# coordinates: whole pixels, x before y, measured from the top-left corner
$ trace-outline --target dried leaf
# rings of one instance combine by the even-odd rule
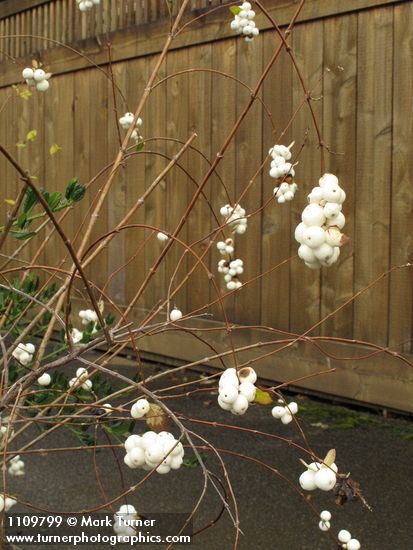
[[[148,427],[153,431],[157,433],[164,431],[169,431],[170,427],[170,421],[168,417],[160,406],[155,404],[151,404],[150,409],[146,416],[146,422]]]
[[[329,450],[324,459],[323,462],[325,465],[330,466],[335,462],[336,456],[336,450],[334,449],[330,449],[332,450]]]
[[[17,202],[13,199],[5,199],[5,203],[11,206],[14,206],[16,203]]]

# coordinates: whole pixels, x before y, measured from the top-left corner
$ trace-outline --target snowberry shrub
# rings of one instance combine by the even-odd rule
[[[163,80],[158,77],[171,43],[180,31],[187,4],[184,0],[172,20],[165,46],[139,98],[135,88],[132,105],[113,74],[110,57],[106,73],[113,92],[113,106],[107,110],[114,146],[111,162],[81,184],[75,175],[63,191],[54,190],[54,181],[41,182],[5,148],[0,150],[15,172],[20,186],[6,202],[10,214],[0,232],[0,250],[7,240],[0,290],[0,329],[2,357],[0,443],[7,483],[0,492],[0,513],[29,500],[13,478],[37,473],[30,452],[58,429],[77,439],[72,451],[97,462],[104,453],[112,459],[115,484],[127,473],[134,478],[133,485],[124,484],[109,505],[105,496],[98,510],[114,512],[114,531],[121,544],[137,530],[122,524],[120,516],[135,520],[139,511],[128,501],[136,496],[142,483],[154,483],[152,474],[173,474],[184,483],[195,484],[197,476],[203,476],[203,486],[215,493],[235,529],[242,529],[245,518],[235,516],[237,493],[228,489],[230,478],[225,465],[226,453],[275,473],[274,464],[259,459],[246,447],[243,454],[228,448],[217,449],[197,428],[197,422],[220,429],[288,444],[292,452],[306,453],[303,472],[297,463],[295,478],[285,485],[303,496],[302,502],[313,514],[314,526],[332,538],[332,514],[327,510],[317,511],[317,492],[334,502],[344,483],[351,488],[351,477],[338,471],[332,451],[323,460],[308,445],[297,444],[290,434],[304,435],[297,402],[280,398],[279,388],[272,388],[258,379],[261,359],[273,354],[260,339],[240,348],[233,334],[240,329],[251,335],[247,326],[238,327],[237,308],[228,307],[229,300],[253,285],[246,257],[240,258],[239,242],[250,248],[260,246],[247,232],[265,207],[268,215],[282,217],[286,209],[274,207],[292,200],[299,191],[294,175],[306,136],[294,136],[297,143],[293,159],[291,145],[281,145],[292,120],[273,137],[269,175],[275,182],[268,188],[267,160],[256,159],[254,178],[238,169],[236,186],[225,185],[236,174],[220,174],[219,165],[256,99],[261,97],[261,85],[269,73],[262,72],[237,112],[241,113],[210,163],[209,156],[195,146],[195,135],[170,135],[177,113],[167,107],[170,97],[164,87],[174,73]],[[335,175],[325,173],[310,193],[295,233],[299,257],[312,269],[334,265],[345,242],[343,205],[346,197]],[[160,339],[171,334],[182,336],[182,347],[192,340],[203,353],[192,362],[158,372],[148,369],[141,357],[141,339]],[[139,216],[153,190],[167,185],[178,170],[186,169],[196,186],[185,195],[182,216],[168,210],[164,227],[150,222],[152,205],[147,206],[148,216]],[[247,42],[262,40],[256,22],[272,21],[259,2],[246,2],[232,7],[227,26]],[[18,93],[17,100],[40,101],[34,91],[55,93],[49,74],[37,60],[29,67],[16,68],[16,83],[23,77],[29,89]],[[165,127],[153,129],[157,118],[143,111],[155,88],[163,86],[167,117]],[[210,295],[204,304],[191,309],[193,270],[201,270]],[[183,370],[218,361],[224,369],[216,386],[214,375],[179,377]],[[143,157],[150,168],[151,182],[145,174],[145,193],[138,190],[128,168]],[[54,117],[72,116],[52,100],[37,122],[39,127],[53,129]],[[202,228],[201,237],[186,229],[193,220],[195,207],[205,207],[214,226]],[[122,216],[112,202],[118,175],[125,175],[128,196]],[[195,395],[212,396],[216,415],[221,407],[226,422],[210,421]],[[345,550],[358,550],[361,544],[343,529],[334,541]],[[136,288],[117,297],[111,286],[119,274],[123,281],[133,279]],[[206,192],[212,176],[222,178],[225,200],[219,193],[219,203]],[[253,210],[248,193],[263,174],[262,202]],[[188,150],[207,161],[204,175],[192,174]],[[102,9],[99,0],[76,0],[80,12]],[[148,493],[147,507],[152,510],[163,499],[162,488]],[[96,260],[108,250],[112,251],[110,271],[103,273]],[[118,359],[129,353],[134,366],[133,375],[117,366]],[[181,413],[181,398],[198,408],[191,421]],[[224,325],[202,324],[219,305]],[[21,434],[28,426],[38,425],[40,434],[28,444]],[[218,273],[222,275],[224,293],[216,282],[216,268],[210,257],[219,250]],[[260,415],[270,416],[281,421],[271,423],[270,433],[263,432]],[[119,239],[131,234],[126,255],[118,253]],[[152,159],[155,155],[166,162],[156,175]],[[90,159],[82,157],[69,159],[76,170]],[[155,132],[148,139],[140,134],[143,122]],[[297,342],[297,334],[282,333],[288,346]],[[277,286],[277,270],[255,276],[269,278]],[[50,148],[50,156],[67,154],[58,144]],[[244,51],[253,52],[254,43],[242,49],[237,41],[240,65]],[[28,127],[22,150],[37,134]],[[311,102],[305,85],[300,100],[304,107]],[[208,463],[209,455],[219,458],[220,472]],[[214,68],[210,78],[232,76]],[[257,326],[255,330],[271,333],[276,327]],[[112,225],[103,229],[97,220],[108,219]],[[78,205],[86,195],[88,204],[82,211]],[[220,346],[216,346],[212,336],[220,332]],[[352,498],[362,500],[354,485]],[[233,84],[244,86],[237,74]],[[48,502],[33,505],[48,509]],[[140,250],[139,235],[146,237]],[[306,173],[300,163],[300,180]],[[111,216],[102,216],[106,205]],[[191,67],[185,76],[199,71]],[[93,143],[87,155],[94,155]],[[271,67],[279,57],[274,53]],[[193,504],[195,520],[198,503]],[[208,18],[208,9],[199,16]]]

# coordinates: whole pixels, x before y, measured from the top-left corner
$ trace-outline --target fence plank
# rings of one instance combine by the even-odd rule
[[[281,135],[287,127],[292,115],[292,68],[290,58],[284,49],[273,67],[264,86],[263,100],[273,116],[273,123],[263,112],[263,136],[262,157],[266,156],[269,149],[279,141],[287,145],[292,142],[292,133],[290,128],[280,140]],[[291,203],[280,204],[274,199],[263,211],[262,246],[262,262],[261,266],[263,272],[273,268],[290,257],[291,237],[290,225],[291,215]],[[290,312],[290,262],[286,263],[263,278],[261,282],[262,289],[261,302],[262,317],[261,321],[264,325],[275,326],[282,330],[289,330]],[[263,203],[273,196],[274,181],[268,174],[270,168],[269,161],[264,170]],[[275,35],[265,35],[264,48],[264,64],[268,62],[274,50],[276,44]],[[297,169],[297,180],[299,184],[306,179]],[[302,191],[298,190],[296,200],[302,195]]]
[[[390,205],[391,193],[392,95],[393,17],[392,8],[385,8],[377,12],[359,14],[358,90],[357,161],[357,194],[355,198],[355,233],[356,237],[355,264],[355,290],[358,291],[389,268]],[[388,282],[386,278],[379,286],[368,291],[354,303],[354,337],[362,339],[373,340],[384,345],[387,341]],[[380,71],[371,70],[380,66]]]
[[[412,43],[409,39],[409,33],[413,20],[413,4],[409,3],[395,7],[394,20],[394,47],[393,132],[392,182],[391,199],[391,266],[399,265],[411,260],[413,256],[413,196],[412,191],[413,169],[413,159],[411,151],[413,124],[413,117],[412,108],[405,108],[411,104],[411,84],[413,80],[413,50]],[[407,352],[413,350],[411,345],[412,331],[412,279],[410,271],[406,269],[392,274],[390,279],[389,344]]]
[[[218,75],[213,75],[212,102],[212,113],[211,118],[212,126],[211,149],[215,155],[222,146],[236,119],[236,104],[235,99],[237,91],[237,85],[234,81]],[[235,144],[233,141],[229,147],[217,170],[219,176],[214,176],[210,183],[212,191],[211,200],[214,211],[218,214],[222,206],[228,203],[234,203],[235,197]],[[236,75],[236,39],[215,43],[212,55],[212,69],[231,75]],[[217,273],[217,263],[222,258],[214,244],[211,254],[211,268],[218,286],[223,294],[227,291],[222,274]],[[223,301],[229,318],[233,318],[234,310],[234,296],[231,295]],[[210,309],[215,318],[222,319],[222,309],[218,305]],[[212,229],[216,227],[216,220],[211,216]],[[224,236],[222,232],[217,237],[216,241],[222,240]],[[217,299],[215,293],[211,290],[211,300]],[[219,222],[222,223],[222,218],[219,214]]]
[[[356,157],[356,112],[357,34],[357,15],[353,14],[347,17],[324,20],[324,65],[326,69],[324,80],[323,101],[323,117],[324,139],[333,153],[326,152],[326,170],[337,175],[347,195],[344,210],[346,220],[345,233],[351,236],[350,242],[342,248],[338,262],[330,268],[322,271],[322,317],[338,307],[353,295],[354,259],[355,240],[354,235],[354,203],[356,194],[356,166],[352,160]],[[349,305],[323,324],[322,331],[324,335],[334,333],[343,337],[352,338],[353,306]]]
[[[190,91],[191,100],[188,105],[188,136],[195,132],[198,136],[192,144],[210,159],[211,152],[211,109],[212,77],[210,73],[204,72],[196,72],[183,77],[187,80]],[[209,233],[211,212],[207,201],[211,200],[211,179],[204,188],[204,192],[194,209],[188,221],[188,235],[189,243],[195,242]],[[188,282],[187,289],[188,310],[193,310],[203,306],[209,301],[209,280],[202,266],[198,266]],[[209,167],[204,159],[195,151],[188,151],[184,156],[187,165],[191,168],[190,172],[195,181],[188,181],[188,198],[190,199]],[[189,51],[188,67],[211,69],[212,60],[212,48],[210,44],[202,48],[194,48]],[[197,255],[202,255],[208,242],[208,238],[195,246],[194,251]],[[188,267],[191,268],[195,262],[195,258],[188,256]],[[207,254],[203,262],[209,267],[210,254]]]
[[[235,140],[236,153],[235,190],[235,199],[238,203],[240,195],[252,179],[260,164],[262,153],[262,107],[260,102],[256,100],[237,132]],[[258,275],[261,271],[261,230],[262,216],[260,210],[261,204],[262,174],[259,174],[250,188],[240,202],[241,206],[246,209],[247,214],[258,212],[248,219],[248,227],[245,235],[234,235],[235,249],[234,257],[244,259],[245,272],[240,278],[245,281]],[[242,38],[237,41],[237,77],[251,88],[255,86],[262,72],[263,54],[263,41],[255,39],[252,43],[248,43]],[[261,313],[261,281],[259,280],[235,292],[235,317],[240,322],[260,323]],[[236,98],[237,109],[238,116],[250,97],[250,90],[238,85]],[[258,97],[262,97],[261,90]]]
[[[185,142],[188,137],[188,131],[189,123],[188,118],[187,99],[189,95],[189,84],[187,75],[180,75],[170,79],[167,83],[166,90],[168,98],[166,128],[168,138],[175,138]],[[167,223],[167,228],[171,233],[175,230],[189,203],[188,198],[194,195],[195,190],[189,182],[187,177],[175,166],[166,177]],[[188,50],[180,52],[172,52],[168,57],[166,62],[168,77],[188,67]],[[184,251],[183,247],[175,242],[168,252],[166,259],[166,286],[172,277]],[[171,307],[175,304],[183,311],[187,311],[186,284],[172,300]],[[175,276],[172,289],[179,283],[186,272],[187,259],[184,258]],[[175,142],[167,142],[166,150],[169,158],[175,155],[179,147]],[[182,241],[187,242],[188,236],[188,227],[186,222],[178,236]],[[182,157],[180,163],[184,167],[188,167],[187,158]],[[166,293],[169,288],[164,288]]]
[[[304,145],[302,152],[296,157],[299,162],[296,171],[306,178],[296,199],[292,201],[292,232],[301,220],[301,212],[307,203],[306,196],[317,183],[321,172],[321,164],[317,138],[307,106],[303,105],[292,126],[295,143],[294,151],[297,156],[300,147]],[[320,319],[320,271],[307,268],[297,256],[291,263],[291,283],[290,290],[291,298],[290,309],[291,327],[300,332],[306,331]],[[323,21],[306,24],[293,37],[293,50],[305,80],[309,89],[316,98],[322,93],[322,75],[323,53]],[[296,109],[302,101],[304,93],[296,75],[293,72],[293,101]],[[312,103],[322,130],[322,116],[321,103]],[[297,254],[298,244],[294,240],[292,253]],[[310,50],[312,55],[307,55]]]

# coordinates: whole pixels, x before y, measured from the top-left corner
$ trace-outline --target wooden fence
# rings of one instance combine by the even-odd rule
[[[413,305],[411,269],[395,269],[352,302],[350,298],[392,267],[412,261],[413,235],[413,154],[413,113],[411,95],[413,76],[413,3],[390,0],[308,0],[292,37],[293,50],[313,96],[321,99],[313,103],[325,141],[333,153],[327,156],[327,169],[337,174],[346,191],[346,233],[352,238],[335,266],[317,273],[305,268],[295,256],[297,247],[292,236],[308,193],[320,176],[320,156],[308,111],[301,108],[287,132],[285,143],[295,139],[297,148],[306,142],[296,172],[300,189],[291,205],[272,204],[250,220],[247,234],[237,239],[237,255],[245,260],[247,278],[268,273],[226,301],[230,321],[302,334],[337,308],[337,312],[311,331],[312,335],[337,337],[337,341],[320,342],[329,356],[303,341],[279,355],[263,358],[257,366],[264,377],[279,380],[297,378],[334,365],[337,373],[297,384],[302,387],[378,405],[412,411],[412,369],[385,352],[376,353],[356,343],[340,343],[341,338],[387,346],[411,358]],[[10,2],[0,2],[0,37],[23,33],[25,38],[2,40],[3,63],[0,78],[0,108],[11,94],[12,98],[1,111],[0,140],[50,189],[62,188],[74,174],[85,182],[114,158],[118,145],[114,122],[112,92],[107,77],[108,50],[106,42],[110,37],[114,76],[126,100],[118,99],[120,112],[134,108],[170,26],[164,2],[102,1],[90,19],[77,11],[74,1]],[[94,236],[115,224],[180,147],[164,137],[185,141],[193,130],[198,134],[196,146],[211,158],[222,144],[250,93],[249,89],[213,72],[191,71],[169,78],[152,92],[143,113],[143,136],[156,136],[117,178]],[[189,68],[209,68],[236,76],[252,88],[277,44],[277,37],[261,15],[257,19],[263,33],[251,45],[233,36],[226,7],[189,26],[178,36],[160,74],[161,79]],[[268,77],[260,96],[276,123],[275,135],[266,110],[257,100],[220,165],[219,173],[234,201],[304,96],[288,56],[284,51]],[[130,231],[119,236],[89,271],[98,285],[123,262],[129,262],[127,269],[113,277],[109,292],[118,303],[128,303],[160,251],[155,238],[143,254],[134,257],[149,232]],[[196,188],[185,170],[198,182],[209,166],[196,152],[190,151],[148,199],[133,221],[173,230]],[[171,332],[158,339],[145,339],[141,348],[156,356],[169,356],[179,360],[198,360],[210,352],[201,342],[191,343],[186,335]],[[23,101],[9,86],[16,83],[31,54],[42,60],[53,73],[49,92]],[[175,298],[180,307],[187,312],[214,300],[213,287],[199,268]],[[181,252],[174,246],[135,312],[136,320],[163,297]],[[194,210],[181,236],[192,243],[217,225],[205,203]],[[241,202],[248,212],[256,211],[271,196],[273,183],[265,171]],[[255,330],[234,332],[237,345],[260,342],[271,350],[272,331]],[[215,213],[227,201],[218,177],[213,177],[205,191]],[[281,26],[287,24],[298,3],[282,0],[269,9]],[[0,160],[0,172],[6,197],[16,195],[16,175]],[[96,181],[89,198],[65,226],[70,230],[87,211],[103,179]],[[34,32],[80,49],[82,57],[69,48],[27,36]],[[23,148],[15,147],[33,127],[39,132],[36,141]],[[228,344],[223,335],[216,331],[209,341],[219,350]],[[220,312],[216,306],[210,308],[215,320],[198,324],[219,329]],[[191,3],[194,10],[205,10],[211,3],[206,0]],[[50,158],[49,147],[56,142],[63,150]],[[218,256],[214,250],[208,263],[215,273]],[[53,265],[53,253],[50,248],[42,260]],[[251,360],[252,350],[241,359]],[[25,248],[23,259],[31,257]],[[194,250],[203,251],[202,243]]]

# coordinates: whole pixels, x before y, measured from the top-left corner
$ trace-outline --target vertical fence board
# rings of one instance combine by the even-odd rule
[[[197,136],[192,145],[209,158],[211,153],[210,149],[211,139],[211,93],[212,77],[210,73],[204,72],[196,72],[186,76],[189,86],[192,100],[188,103],[188,137],[195,132]],[[204,237],[209,232],[211,211],[208,204],[211,198],[211,178],[204,188],[204,192],[194,209],[188,221],[188,240],[190,244]],[[187,291],[188,308],[192,310],[204,306],[209,300],[209,281],[203,266],[198,266],[188,282]],[[188,194],[189,200],[208,169],[208,165],[201,155],[194,151],[187,151],[182,159],[187,159],[187,164],[190,168],[190,173],[194,181],[188,181]],[[191,49],[189,57],[189,67],[203,68],[210,69],[212,60],[212,46],[208,45]],[[209,240],[205,239],[194,248],[194,252],[198,255],[202,255]],[[190,255],[187,262],[190,269],[195,263],[195,259]],[[209,269],[209,253],[203,261]]]
[[[111,282],[109,285],[108,290],[111,297],[117,304],[125,304],[126,284],[126,278],[125,269],[120,270],[115,276],[116,270],[125,263],[125,257],[126,253],[125,244],[125,232],[121,232],[112,240],[107,249],[108,275],[113,275]],[[119,149],[119,139],[116,127],[117,119],[121,117],[128,109],[117,89],[116,92],[116,99],[118,111],[116,116],[114,106],[112,84],[108,78],[107,83],[108,105],[107,119],[108,163],[113,161]],[[108,228],[113,228],[117,226],[125,214],[127,201],[126,196],[127,181],[125,168],[121,168],[117,172],[112,190],[109,195],[110,207],[107,212],[108,222]],[[114,81],[116,85],[124,95],[126,88],[127,76],[126,63],[122,62],[113,65],[112,68]],[[107,177],[109,172],[102,176],[103,182]],[[122,133],[120,137],[125,137]]]
[[[411,40],[410,31],[413,20],[413,3],[408,3],[394,7],[394,46],[393,133],[392,199],[391,212],[391,266],[403,264],[413,259],[413,195],[412,191],[413,171],[412,141],[413,129],[413,114],[411,93],[413,82],[413,45]],[[410,269],[404,269],[391,275],[390,281],[389,342],[390,346],[395,346],[404,351],[412,351],[411,343],[412,333],[412,275]]]
[[[188,137],[188,110],[187,101],[189,90],[188,78],[185,74],[171,78],[167,84],[167,116],[166,128],[168,138],[176,138],[184,142]],[[187,178],[176,165],[166,176],[167,216],[167,229],[172,233],[177,226],[189,203],[188,198],[194,196],[195,190],[191,184],[190,191],[188,191],[190,183]],[[183,50],[179,52],[171,52],[166,61],[168,77],[188,67],[188,50]],[[180,244],[175,242],[168,252],[166,259],[167,284],[171,279],[185,249]],[[176,295],[172,301],[171,306],[176,303],[182,311],[187,311],[186,292],[186,285]],[[186,272],[187,260],[185,256],[182,261],[172,284],[172,289],[179,283]],[[167,145],[167,156],[172,157],[177,151],[180,145],[168,140]],[[188,233],[187,221],[177,237],[182,241],[187,243]],[[184,168],[188,166],[187,159],[182,157],[180,163]]]
[[[212,101],[212,135],[211,140],[212,160],[215,160],[215,156],[222,146],[235,121],[236,113],[236,104],[234,100],[238,85],[234,81],[215,74],[213,78]],[[233,203],[235,199],[235,145],[233,141],[228,148],[226,154],[219,164],[217,172],[219,176],[212,176],[211,182],[212,196],[211,200],[214,211],[218,214],[222,206],[228,203]],[[215,43],[212,55],[212,63],[213,69],[234,76],[236,72],[236,39]],[[211,254],[211,268],[217,283],[223,294],[227,291],[222,274],[217,272],[217,263],[222,258],[214,244]],[[234,308],[234,297],[230,296],[223,301],[230,320],[233,316]],[[216,319],[222,319],[222,309],[218,305],[210,309]],[[211,216],[212,228],[216,227],[216,220]],[[224,239],[221,231],[217,237],[216,241]],[[215,293],[211,291],[211,300],[216,299]],[[222,218],[219,214],[219,220],[222,224]]]
[[[290,58],[286,52],[282,51],[280,56],[271,70],[267,80],[264,84],[264,90],[263,99],[272,116],[272,124],[267,114],[263,111],[263,135],[262,158],[266,156],[269,149],[279,141],[286,145],[292,142],[292,134],[290,130],[280,139],[292,116],[292,68]],[[261,267],[263,272],[271,269],[290,257],[291,235],[290,229],[291,207],[290,203],[279,204],[274,198],[263,212],[262,241],[262,258]],[[290,262],[286,263],[262,278],[261,306],[262,314],[261,322],[265,325],[274,326],[282,330],[289,330],[290,276],[289,278]],[[275,33],[269,32],[264,34],[264,65],[269,61],[278,43]],[[263,202],[265,203],[273,196],[274,180],[269,176],[270,160],[264,168]],[[298,170],[297,179],[299,186],[305,179],[305,175]],[[296,200],[303,196],[300,188],[298,189]]]
[[[378,12],[363,12],[359,14],[358,94],[357,159],[357,184],[355,227],[355,290],[358,291],[369,284],[389,267],[389,225],[391,193],[392,101],[393,14],[391,8],[384,8]],[[388,280],[387,277],[380,285],[368,291],[357,300],[354,305],[355,326],[354,333],[355,338],[370,340],[370,338],[383,345],[387,342]],[[374,67],[380,67],[379,71],[372,70]]]
[[[134,295],[143,282],[146,275],[145,266],[145,248],[144,244],[147,232],[141,228],[128,230],[125,236],[126,260],[133,259],[126,269],[126,277],[127,299]],[[145,191],[145,153],[138,153],[128,164],[126,171],[127,184],[126,189],[126,211],[133,206]],[[146,63],[144,58],[137,58],[129,62],[125,68],[128,72],[126,87],[126,95],[131,112],[135,112],[139,99],[143,92],[146,81]],[[145,208],[143,204],[131,219],[130,223],[145,223]],[[146,294],[142,295],[137,305],[143,309],[146,304]],[[141,115],[143,122],[140,131],[144,137],[146,116],[144,110]],[[136,146],[133,138],[130,142],[131,147]]]
[[[237,203],[241,194],[252,179],[260,165],[262,148],[262,105],[257,99],[243,121],[235,137],[236,157],[236,170],[234,174],[236,181],[236,189],[235,198]],[[256,212],[248,221],[247,232],[243,235],[233,235],[235,244],[234,257],[244,260],[244,274],[240,277],[241,281],[253,278],[261,273],[261,229],[262,215],[260,211],[262,188],[262,176],[260,172],[244,196],[240,201],[240,205],[246,210],[247,215]],[[237,41],[237,77],[252,89],[262,73],[263,41],[256,39],[250,43],[241,38]],[[260,297],[261,281],[260,279],[235,292],[235,312],[238,322],[260,323],[261,303]],[[244,87],[238,86],[237,93],[237,115],[239,115],[250,97],[250,91]],[[261,90],[258,97],[262,97]]]
[[[299,163],[296,170],[304,180],[296,199],[292,201],[292,223],[291,234],[295,229],[296,225],[301,221],[301,212],[307,203],[306,196],[317,183],[321,173],[321,166],[320,155],[317,145],[317,138],[307,106],[305,104],[296,117],[292,126],[295,143],[294,156],[298,154],[299,149],[304,143],[304,147],[298,158]],[[291,296],[290,309],[291,328],[300,333],[306,331],[318,321],[320,316],[320,271],[308,269],[298,257],[292,260],[290,290]],[[322,84],[320,80],[322,76],[323,54],[323,21],[303,25],[293,36],[293,49],[307,86],[316,97],[322,93]],[[297,77],[293,71],[293,101],[296,109],[302,101],[304,94]],[[322,130],[322,110],[320,102],[312,103]],[[297,254],[297,244],[294,240],[292,247],[292,253]]]
[[[165,165],[166,143],[165,139],[166,133],[166,120],[167,106],[165,99],[166,82],[152,90],[145,108],[145,117],[142,132],[144,137],[152,138],[154,137],[159,139],[149,141],[144,147],[159,154],[145,154],[145,183],[147,188],[153,183]],[[166,216],[166,178],[163,178],[154,189],[145,202],[145,222],[154,227],[168,231],[172,229]],[[145,294],[145,300],[152,308],[166,295],[165,261],[163,261],[158,268]],[[163,245],[158,240],[154,234],[145,253],[145,273],[153,266],[162,250]],[[156,61],[154,57],[148,57],[146,61],[146,70],[148,75],[152,71]],[[161,68],[158,76],[160,81],[166,74],[166,68],[165,63]]]
[[[340,256],[336,264],[327,269],[322,270],[322,317],[340,306],[353,295],[354,259],[354,202],[358,192],[354,159],[356,158],[356,84],[357,62],[357,15],[351,15],[343,18],[329,19],[325,21],[324,42],[324,60],[325,70],[323,100],[323,117],[324,139],[331,151],[326,153],[326,171],[336,174],[346,194],[343,212],[346,217],[345,234],[351,236],[350,242],[340,249]],[[322,330],[323,334],[335,334],[348,338],[352,338],[353,310],[352,303],[323,324]]]

